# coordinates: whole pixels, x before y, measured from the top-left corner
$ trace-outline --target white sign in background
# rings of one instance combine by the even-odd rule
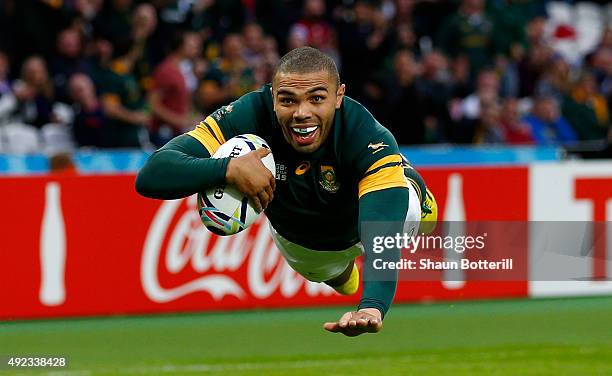
[[[606,248],[607,252],[606,259],[607,281],[594,281],[584,277],[593,275],[593,258],[580,256],[592,256],[593,248],[593,232],[589,222],[594,221],[594,206],[592,201],[576,198],[576,179],[587,178],[612,178],[612,162],[604,161],[567,161],[569,162],[532,164],[529,170],[529,218],[530,224],[529,247],[529,296],[535,297],[574,296],[608,294],[612,293],[612,230],[612,190],[606,204]],[[555,281],[548,278],[551,272],[550,268],[569,270],[577,277],[574,281]],[[565,232],[558,230],[564,228],[572,229]],[[549,222],[560,222],[557,227]]]

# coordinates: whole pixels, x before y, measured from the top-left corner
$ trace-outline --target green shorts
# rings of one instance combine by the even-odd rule
[[[307,248],[292,242],[280,235],[270,224],[271,234],[278,248],[290,266],[297,272],[307,279],[314,282],[324,282],[335,278],[345,271],[346,269],[353,260],[364,253],[364,249],[362,244],[358,243],[344,250],[338,251],[320,251]],[[404,232],[411,234],[417,233],[421,216],[420,202],[416,192],[410,183],[409,186],[409,206],[404,227]],[[414,206],[412,203],[418,203]]]

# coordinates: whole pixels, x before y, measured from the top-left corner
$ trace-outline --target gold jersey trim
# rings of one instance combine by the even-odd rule
[[[386,167],[381,168],[377,171],[365,176],[359,183],[359,198],[370,192],[397,187],[401,187],[408,188],[408,183],[405,177],[403,167],[397,163]],[[390,155],[375,162],[367,171],[372,171],[387,164],[401,162],[401,157],[398,155]]]
[[[217,122],[209,115],[205,120],[196,125],[195,129],[186,133],[188,134],[200,142],[207,150],[211,156],[215,153],[222,144],[226,142],[226,141]]]

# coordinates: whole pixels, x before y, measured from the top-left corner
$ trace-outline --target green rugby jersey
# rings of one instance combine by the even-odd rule
[[[135,185],[138,192],[147,197],[169,199],[184,197],[224,183],[229,158],[209,158],[226,140],[239,134],[252,133],[264,138],[270,145],[277,165],[275,197],[266,210],[267,217],[280,235],[293,242],[317,251],[346,249],[359,241],[364,245],[366,261],[372,256],[373,234],[360,232],[359,224],[374,221],[393,222],[384,235],[392,235],[401,231],[408,207],[407,184],[397,144],[390,132],[380,125],[362,105],[345,96],[341,106],[336,112],[331,132],[322,146],[312,154],[297,153],[285,140],[273,110],[271,85],[264,85],[261,89],[245,95],[236,101],[215,111],[191,131],[172,140],[154,153],[139,172]],[[375,277],[370,268],[363,268],[363,290],[359,308],[377,308],[385,316],[395,294],[397,273],[392,269],[383,281]],[[384,254],[387,260],[399,260],[399,250],[388,249]],[[413,179],[408,168],[408,179]]]
[[[390,132],[375,120],[373,116],[359,103],[345,96],[341,107],[336,110],[333,126],[329,136],[319,149],[310,154],[297,153],[286,141],[273,110],[271,85],[267,84],[258,90],[245,95],[236,101],[215,111],[188,134],[198,140],[212,155],[222,143],[234,136],[247,133],[255,134],[265,139],[270,145],[276,164],[276,188],[273,201],[269,205],[265,212],[273,227],[286,239],[311,249],[330,251],[345,249],[359,242],[359,197],[370,192],[395,187],[407,187],[397,144]]]

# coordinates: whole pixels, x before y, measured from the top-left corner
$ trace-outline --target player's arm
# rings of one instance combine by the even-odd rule
[[[197,139],[187,134],[183,134],[175,138],[154,153],[138,173],[135,184],[137,192],[146,197],[160,199],[175,199],[185,197],[207,188],[224,183],[227,169],[230,158],[224,158],[216,159],[210,158],[210,154]]]
[[[382,321],[392,302],[395,294],[397,279],[397,272],[393,269],[376,274],[371,266],[376,257],[388,262],[397,262],[400,258],[400,251],[396,248],[390,248],[379,254],[373,251],[374,237],[380,236],[387,237],[402,233],[403,226],[408,208],[408,183],[405,179],[400,155],[396,154],[385,157],[373,164],[359,184],[359,211],[360,237],[365,253],[363,273],[363,292],[357,311],[347,312],[337,323],[325,323],[325,329],[334,332],[341,332],[346,335],[353,336],[368,332],[378,332],[382,327]]]
[[[363,290],[358,309],[373,308],[380,312],[380,319],[384,318],[390,307],[394,297],[397,283],[397,272],[393,270],[387,270],[377,276],[373,272],[372,263],[375,258],[379,258],[389,262],[397,262],[400,258],[400,250],[396,248],[388,248],[379,254],[373,252],[374,236],[393,237],[397,234],[401,234],[408,209],[408,190],[404,187],[395,187],[372,192],[365,195],[360,199],[360,219],[361,227],[360,236],[365,252],[363,274]],[[363,231],[366,226],[374,226],[374,231]]]
[[[249,98],[250,93],[231,105],[223,107],[197,125],[195,129],[172,140],[152,155],[138,174],[136,181],[136,190],[143,196],[160,199],[174,199],[184,197],[224,183],[235,185],[242,192],[250,198],[258,209],[265,209],[272,198],[275,185],[274,177],[260,160],[270,152],[266,149],[257,150],[241,157],[232,159],[228,158],[215,159],[210,156],[229,138],[241,133],[255,133],[256,117],[256,106],[252,105],[253,98]]]
[[[421,203],[408,203],[408,183],[405,178],[400,154],[391,154],[378,160],[369,167],[359,184],[359,210],[360,238],[364,249],[363,286],[362,295],[357,311],[364,331],[379,331],[382,326],[382,322],[391,305],[395,294],[397,282],[397,270],[387,270],[382,273],[376,273],[371,266],[375,258],[379,258],[387,262],[397,262],[400,258],[400,250],[396,248],[389,248],[378,254],[373,251],[374,236],[393,237],[397,234],[401,234],[409,205]]]

